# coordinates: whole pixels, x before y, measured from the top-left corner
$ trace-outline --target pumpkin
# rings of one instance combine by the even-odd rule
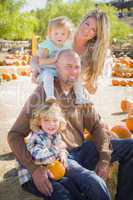
[[[118,83],[122,86],[126,86],[127,85],[127,81],[123,80],[122,80]]]
[[[85,128],[83,132],[84,141],[85,140],[92,140],[92,136],[90,132]]]
[[[119,86],[119,81],[114,79],[112,81],[112,85],[115,86]]]
[[[21,71],[20,75],[21,74],[23,76],[28,76],[29,75],[27,71]]]
[[[11,75],[8,73],[3,73],[2,75],[2,79],[8,81],[12,79]]]
[[[119,138],[128,139],[126,138],[131,138],[131,133],[129,129],[127,129],[129,128],[124,125],[114,125],[116,126],[112,127],[111,131],[117,134]]]
[[[12,75],[12,79],[15,80],[18,78],[17,74],[13,73]]]
[[[131,87],[133,86],[133,81],[129,81],[131,80],[127,81],[127,85]]]
[[[66,171],[64,166],[63,165],[59,160],[56,160],[52,163],[47,165],[47,167],[50,171],[52,173],[54,181],[55,180],[59,180],[60,179],[65,175],[65,171]]]
[[[126,121],[126,125],[129,130],[132,131],[133,131],[133,113],[132,115],[130,114],[127,119]]]
[[[128,112],[132,107],[133,109],[133,101],[129,99],[123,99],[121,102],[120,107],[121,105],[121,110],[124,112]]]

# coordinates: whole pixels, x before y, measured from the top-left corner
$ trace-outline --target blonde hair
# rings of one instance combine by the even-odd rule
[[[107,50],[107,49],[109,46],[109,21],[107,16],[106,13],[103,12],[99,10],[95,10],[97,11],[93,11],[87,15],[85,17],[82,21],[81,24],[85,22],[88,18],[94,18],[96,19],[97,29],[97,33],[95,37],[87,42],[86,46],[87,46],[85,51],[83,54],[82,58],[83,74],[83,78],[85,82],[86,86],[90,81],[94,82],[97,80],[98,76],[102,74],[103,70],[104,63]]]
[[[40,123],[40,119],[44,118],[45,119],[57,118],[58,119],[60,123],[59,127],[59,131],[64,130],[66,126],[66,122],[63,116],[63,114],[60,107],[59,106],[57,102],[57,100],[51,99],[47,101],[42,105],[41,105],[34,110],[32,114],[32,116],[30,122],[30,127],[32,131],[39,131],[41,128]]]
[[[50,37],[51,30],[55,28],[67,28],[68,30],[68,39],[72,39],[74,26],[72,22],[71,23],[70,19],[65,16],[60,16],[55,18],[54,18],[49,21],[48,26],[47,36]]]

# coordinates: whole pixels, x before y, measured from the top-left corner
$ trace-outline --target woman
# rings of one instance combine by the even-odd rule
[[[109,22],[107,16],[104,12],[100,11],[93,11],[85,16],[83,20],[81,22],[75,34],[74,41],[73,45],[76,52],[81,56],[82,64],[82,69],[83,69],[82,73],[82,77],[84,81],[85,85],[90,93],[95,93],[95,92],[97,88],[97,81],[98,77],[102,74],[106,55],[107,49],[109,45]]]
[[[85,86],[91,94],[95,93],[97,88],[97,82],[98,78],[102,73],[106,55],[107,50],[109,43],[109,22],[107,16],[104,12],[97,10],[99,11],[93,11],[88,13],[81,22],[75,34],[73,43],[73,47],[76,52],[81,56],[82,64],[82,76],[81,76]],[[37,66],[37,62],[38,64],[37,58],[33,57],[31,64],[35,69]]]

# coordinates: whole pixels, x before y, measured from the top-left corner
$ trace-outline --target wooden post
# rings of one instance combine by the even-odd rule
[[[33,56],[36,55],[37,47],[37,39],[36,35],[33,34],[32,39],[32,54]]]

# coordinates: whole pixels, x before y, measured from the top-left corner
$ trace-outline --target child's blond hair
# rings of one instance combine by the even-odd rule
[[[70,21],[70,19],[65,16],[60,16],[55,18],[54,18],[49,21],[48,23],[48,27],[47,36],[50,37],[51,30],[55,28],[67,28],[68,30],[68,39],[72,39],[72,35],[74,27],[73,23]]]
[[[40,120],[43,118],[45,119],[49,119],[54,118],[59,119],[60,124],[59,126],[59,130],[57,131],[61,131],[64,130],[66,126],[66,122],[63,116],[63,114],[59,105],[57,102],[57,100],[51,99],[49,100],[48,100],[42,105],[41,105],[34,110],[32,114],[32,116],[30,122],[30,127],[32,131],[39,131],[41,128],[40,124]]]

